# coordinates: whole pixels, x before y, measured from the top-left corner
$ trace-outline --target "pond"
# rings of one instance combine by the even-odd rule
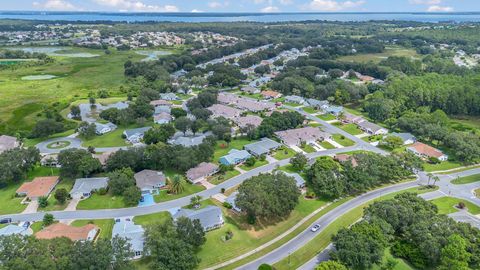
[[[136,53],[140,55],[147,56],[146,58],[142,59],[142,61],[151,61],[158,60],[160,56],[164,56],[169,55],[172,53],[168,51],[136,51]]]
[[[28,75],[30,76],[25,76],[20,79],[27,81],[40,80],[48,80],[53,79],[58,77],[54,75]]]
[[[25,52],[36,53],[44,53],[50,56],[58,56],[76,58],[86,58],[97,57],[100,55],[96,54],[80,52],[75,52],[71,49],[73,48],[65,47],[21,47],[15,48],[17,47],[6,48],[12,50],[21,50]]]

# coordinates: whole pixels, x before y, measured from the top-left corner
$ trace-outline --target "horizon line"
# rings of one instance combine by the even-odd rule
[[[233,14],[240,15],[245,14],[268,15],[295,14],[408,14],[437,15],[441,14],[446,15],[451,14],[476,15],[480,14],[480,11],[462,11],[440,12],[416,11],[374,11],[370,12],[366,11],[318,11],[319,12],[312,11],[308,11],[304,12],[300,11],[290,12],[265,12],[253,11],[249,12],[247,11],[243,12],[221,11],[207,11],[203,12],[183,11],[172,12],[158,11],[104,11],[100,10],[86,11],[69,11],[67,10],[63,11],[41,10],[0,10],[0,14],[3,13],[55,13],[81,14],[84,13],[96,13],[119,14],[169,14],[171,15],[180,14]]]

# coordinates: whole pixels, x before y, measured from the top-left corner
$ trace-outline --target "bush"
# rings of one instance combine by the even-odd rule
[[[232,209],[233,207],[230,203],[226,202],[225,203],[224,201],[223,206],[228,209]]]
[[[39,205],[40,208],[44,208],[48,206],[48,198],[45,196],[41,196],[43,197],[39,197],[38,201]]]
[[[97,191],[96,192],[100,195],[106,195],[108,190],[106,189],[108,188],[101,188]]]
[[[265,264],[263,264],[259,266],[258,269],[259,270],[274,270],[274,269],[271,265]]]
[[[466,207],[465,203],[463,202],[459,202],[457,206],[457,208],[461,209],[465,209]]]

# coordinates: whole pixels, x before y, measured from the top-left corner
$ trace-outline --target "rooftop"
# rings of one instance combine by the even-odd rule
[[[35,236],[39,239],[51,239],[59,237],[66,237],[74,241],[89,240],[90,237],[94,238],[93,232],[97,233],[99,229],[96,225],[90,224],[80,227],[76,227],[68,225],[61,223],[56,223],[51,225],[36,233]]]
[[[98,178],[84,178],[76,179],[75,183],[71,191],[70,192],[71,196],[73,194],[79,194],[90,193],[91,191],[98,190],[102,188],[106,188],[108,184],[109,178],[107,177],[100,177]]]
[[[327,133],[323,132],[319,129],[314,127],[306,127],[302,128],[294,129],[283,131],[275,132],[275,135],[281,139],[285,144],[290,145],[298,145],[302,142],[310,142],[319,140],[323,140],[331,136]]]
[[[19,144],[17,140],[17,138],[10,136],[5,135],[1,135],[0,138],[0,153],[14,148],[19,146]]]
[[[444,155],[443,152],[437,149],[426,144],[419,142],[415,142],[417,143],[412,144],[408,149],[412,150],[420,154],[425,155],[429,157],[434,157],[438,158],[443,156]]]
[[[244,146],[245,150],[246,150],[255,155],[258,156],[266,154],[275,149],[281,146],[281,144],[275,141],[268,138],[262,138],[260,141],[246,145]]]
[[[180,209],[172,218],[177,219],[180,217],[186,217],[193,221],[193,220],[198,219],[203,228],[206,229],[211,228],[223,223],[223,217],[222,212],[220,208],[215,206],[207,206],[207,207],[197,210],[184,209]]]
[[[152,170],[144,170],[135,174],[134,177],[135,178],[137,187],[142,188],[140,189],[146,188],[150,188],[158,186],[164,186],[166,182],[166,178],[163,172],[156,171]]]
[[[17,189],[16,193],[26,194],[27,197],[31,198],[35,198],[44,196],[48,196],[59,180],[59,176],[51,176],[49,177],[37,177],[33,179],[33,181],[24,183]]]
[[[203,162],[194,168],[189,169],[186,173],[188,179],[192,181],[198,179],[202,177],[205,177],[219,170],[219,166],[213,163],[209,163]]]

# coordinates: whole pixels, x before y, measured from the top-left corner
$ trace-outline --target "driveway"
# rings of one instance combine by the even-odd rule
[[[39,205],[38,201],[37,200],[33,200],[28,203],[26,208],[25,209],[22,213],[27,214],[32,213],[36,213],[38,209]]]
[[[38,143],[35,147],[43,154],[53,154],[58,153],[63,150],[74,148],[84,148],[81,146],[82,142],[81,140],[77,138],[67,137],[60,137],[62,138],[57,138],[49,139],[40,143]],[[48,148],[47,146],[56,142],[68,142],[71,144],[66,147],[59,149]]]

